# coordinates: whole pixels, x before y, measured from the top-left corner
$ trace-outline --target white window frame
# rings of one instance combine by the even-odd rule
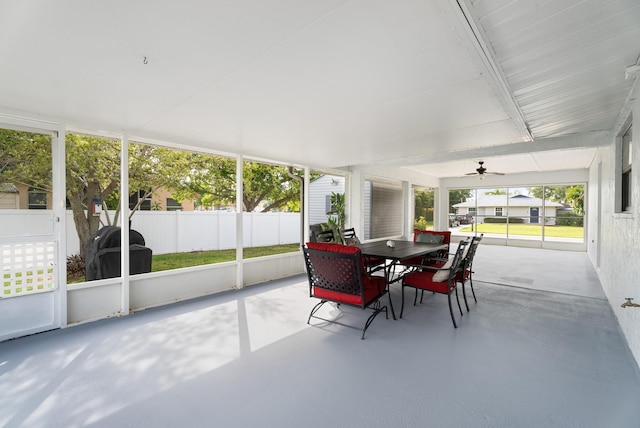
[[[621,160],[620,183],[620,212],[627,212],[631,211],[633,205],[632,194],[632,162],[633,164],[632,155],[633,146],[632,141],[632,123],[626,129],[622,136],[621,143]]]

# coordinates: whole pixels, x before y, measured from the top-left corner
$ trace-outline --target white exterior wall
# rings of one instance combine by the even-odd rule
[[[590,183],[588,195],[588,212],[593,213],[588,219],[588,227],[591,234],[588,243],[588,254],[595,266],[604,290],[619,321],[630,348],[636,360],[640,365],[640,307],[622,308],[621,305],[627,297],[634,298],[634,303],[640,303],[640,260],[638,256],[640,248],[640,150],[638,126],[640,122],[640,86],[636,85],[633,113],[635,131],[633,148],[632,189],[632,211],[628,213],[615,213],[616,187],[616,155],[614,135],[609,146],[598,150],[597,156],[590,170]]]
[[[19,209],[19,195],[16,193],[8,193],[0,192],[0,209]]]
[[[340,176],[332,175],[323,175],[309,184],[309,224],[313,225],[314,224],[324,223],[327,221],[326,208],[326,198],[332,194],[332,192],[339,193],[345,193],[345,178]]]

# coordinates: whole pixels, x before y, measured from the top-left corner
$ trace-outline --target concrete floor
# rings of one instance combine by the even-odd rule
[[[426,295],[424,304],[406,307],[404,319],[395,321],[378,316],[362,342],[359,331],[334,324],[306,325],[307,314],[316,301],[309,299],[305,275],[111,319],[0,343],[0,426],[9,427],[380,427],[640,427],[640,374],[585,254],[488,246],[481,246],[475,262],[477,301],[453,329],[444,295]],[[323,314],[360,326],[369,314],[359,310],[326,308]],[[401,304],[398,285],[391,292],[398,313]]]

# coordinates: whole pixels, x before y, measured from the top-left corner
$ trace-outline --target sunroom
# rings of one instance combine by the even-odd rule
[[[410,240],[417,222],[426,221],[433,230],[451,230],[455,240],[485,232],[484,245],[583,253],[593,268],[635,363],[640,362],[640,308],[620,305],[629,297],[640,303],[640,265],[635,255],[639,236],[640,168],[632,168],[639,149],[633,142],[633,123],[640,114],[637,82],[640,70],[640,8],[634,0],[547,2],[444,0],[390,2],[269,0],[242,2],[49,2],[43,1],[3,3],[1,97],[0,234],[5,282],[0,300],[0,341],[4,341],[56,329],[89,328],[97,321],[210,295],[229,293],[305,274],[299,245],[309,240],[310,227],[317,222],[315,206],[327,207],[331,191],[344,195],[345,226],[354,227],[362,240]],[[115,278],[72,281],[67,270],[68,258],[83,252],[98,227],[124,224],[141,233],[154,256],[228,250],[232,255],[224,260],[131,275],[126,268]],[[558,189],[574,188],[570,219],[578,235],[565,236],[558,232],[560,201],[552,195]],[[276,211],[265,208],[277,198],[251,199],[251,182],[266,183],[278,191],[297,195]],[[477,205],[484,195],[504,195],[507,202],[481,214]],[[287,247],[277,255],[253,256],[253,249],[279,245]],[[459,204],[472,224],[450,224]],[[518,211],[512,195],[541,201]],[[134,245],[125,226],[117,233],[122,249]],[[130,266],[132,253],[123,250],[115,255],[122,266]],[[218,183],[207,190],[194,186],[195,176]],[[165,177],[151,193],[145,174]],[[328,177],[323,193],[313,193],[318,177]],[[537,232],[523,232],[516,217]],[[93,196],[85,197],[99,174]],[[259,175],[277,169],[281,175]]]

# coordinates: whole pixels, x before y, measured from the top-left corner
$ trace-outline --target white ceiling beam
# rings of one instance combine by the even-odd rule
[[[506,110],[521,136],[524,142],[529,142],[534,140],[533,136],[530,131],[529,127],[508,83],[495,57],[492,47],[487,42],[488,38],[481,26],[471,12],[472,8],[467,4],[467,0],[449,0],[453,9],[459,13],[459,19],[487,73],[487,82],[495,92]]]
[[[524,142],[465,150],[437,153],[407,158],[385,161],[351,168],[355,169],[368,169],[374,167],[409,166],[435,164],[454,161],[473,159],[474,160],[492,157],[520,154],[528,154],[545,151],[590,148],[605,146],[612,142],[610,131],[593,131],[585,133],[580,133],[564,136],[538,139],[533,142]]]

